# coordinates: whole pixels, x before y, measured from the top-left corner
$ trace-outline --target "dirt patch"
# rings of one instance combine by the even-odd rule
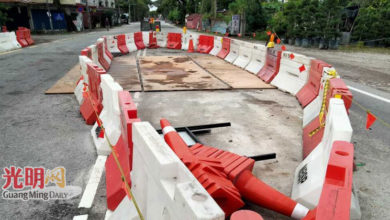
[[[178,57],[173,59],[174,61],[174,62],[178,63],[182,63],[186,62],[190,60],[188,57]]]

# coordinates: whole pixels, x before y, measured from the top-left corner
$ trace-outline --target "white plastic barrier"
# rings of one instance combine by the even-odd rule
[[[167,32],[158,32],[156,33],[157,41],[157,45],[162,48],[166,48],[167,44]]]
[[[335,70],[334,68],[324,67],[323,70],[319,92],[318,96],[309,104],[303,109],[303,128],[307,125],[314,119],[318,116],[321,109],[323,99],[324,89],[325,84],[327,80],[332,78],[334,76],[329,75],[328,73]],[[339,78],[339,75],[335,77]]]
[[[106,51],[105,43],[104,38],[99,38],[97,41],[97,43],[102,43],[103,45],[103,56],[106,61],[107,61],[110,65],[112,60],[107,56]]]
[[[149,32],[147,32],[143,31],[142,34],[143,40],[145,47],[148,47],[149,45]]]
[[[233,63],[235,65],[244,69],[249,63],[251,59],[252,55],[252,49],[253,45],[254,44],[242,41],[240,42],[239,43],[240,47],[239,50],[239,54],[237,58]]]
[[[4,52],[21,48],[21,45],[17,42],[15,32],[2,32],[4,33],[0,33],[0,52]]]
[[[210,220],[221,220],[225,219],[224,212],[217,204],[193,175],[148,122],[139,122],[133,124],[133,141],[134,145],[133,152],[133,169],[131,173],[132,185],[132,191],[142,213],[145,219],[152,220],[168,219],[171,220],[180,220],[184,219],[189,220],[195,219]],[[109,219],[124,219],[128,216],[132,217],[138,215],[129,212],[135,210],[126,198],[112,214]],[[120,211],[122,215],[118,214]]]
[[[280,65],[279,72],[271,82],[271,85],[277,86],[279,90],[285,91],[295,96],[303,86],[307,83],[311,60],[315,58],[305,56],[300,54],[293,53],[288,51],[283,51],[282,53]],[[294,56],[291,59],[290,56]]]
[[[257,74],[261,69],[264,66],[266,57],[266,48],[264,45],[258,44],[253,44],[252,51],[251,49],[252,53],[251,59],[249,63],[246,67],[245,70],[246,70],[254,74]]]
[[[88,84],[89,84],[88,76],[87,71],[87,63],[92,63],[92,59],[91,61],[87,56],[79,56],[79,58],[80,72],[83,77],[83,79],[79,81],[74,91],[74,93],[79,104],[81,105],[83,101],[83,96],[82,94],[84,86],[84,82]]]
[[[190,32],[189,34],[187,31],[187,34],[182,34],[182,50],[188,50],[189,46],[190,39],[194,40],[193,41],[193,45],[195,51],[196,50],[198,42],[199,35],[195,33]]]
[[[353,130],[350,123],[349,118],[342,99],[330,98],[329,111],[326,120],[324,135],[320,143],[299,165],[296,169],[295,173],[291,198],[311,209],[317,206],[323,187],[328,162],[330,154],[334,141],[345,141],[350,142]],[[351,210],[351,213],[357,213],[357,210]],[[356,208],[356,206],[351,206],[351,208]]]
[[[239,46],[240,41],[232,39],[230,41],[230,50],[229,54],[225,57],[225,61],[232,63],[238,58],[240,45]]]
[[[106,36],[107,40],[107,46],[108,50],[112,53],[118,53],[116,54],[120,53],[119,54],[121,53],[119,49],[118,48],[117,40],[115,36],[111,35],[107,35],[109,36]]]
[[[114,80],[110,74],[101,74],[101,84],[100,84],[103,94],[103,109],[99,116],[102,121],[106,131],[105,135],[107,135],[112,145],[116,144],[121,134],[121,129],[120,112],[118,98],[118,92],[123,90],[121,86],[116,82]],[[96,122],[92,128],[91,133],[98,155],[108,155],[112,152],[108,144],[106,136],[103,138],[99,138],[97,130],[98,125]]]
[[[102,65],[100,63],[98,59],[98,53],[97,48],[95,44],[88,46],[89,49],[90,47],[92,58],[93,63],[99,67],[100,68],[104,69]]]
[[[131,34],[125,34],[126,41],[126,45],[130,53],[131,52],[137,51],[137,49],[134,39],[134,33],[129,33]]]
[[[209,54],[215,56],[219,53],[222,48],[222,39],[224,38],[216,36],[214,38],[214,46],[212,50],[211,50]]]

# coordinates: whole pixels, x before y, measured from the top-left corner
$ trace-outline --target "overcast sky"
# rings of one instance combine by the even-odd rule
[[[157,10],[157,6],[156,8],[153,4],[152,6],[149,6],[149,11],[156,11]],[[152,0],[152,2],[155,2],[157,0]]]

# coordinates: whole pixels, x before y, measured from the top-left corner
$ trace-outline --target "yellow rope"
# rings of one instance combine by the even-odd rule
[[[130,198],[133,202],[134,205],[141,220],[144,220],[144,218],[141,212],[134,196],[129,185],[129,184],[126,179],[125,176],[123,169],[115,152],[114,146],[111,143],[104,128],[103,123],[99,117],[99,114],[98,114],[95,106],[91,99],[90,94],[88,94],[88,97],[90,102],[93,107],[93,109],[98,121],[99,121],[98,125],[104,133],[105,138],[106,138],[117,166],[121,174],[121,181],[125,183],[126,191],[127,192],[129,193],[131,198]],[[89,93],[90,90],[88,89],[87,93]],[[99,125],[100,123],[100,127]]]

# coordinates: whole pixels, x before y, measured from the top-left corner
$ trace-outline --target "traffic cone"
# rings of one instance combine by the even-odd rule
[[[165,118],[160,120],[160,125],[162,129],[163,135],[166,142],[177,155],[181,160],[185,155],[187,156],[191,155],[192,156],[190,150],[189,152],[188,146],[176,131]]]
[[[305,217],[309,211],[309,209],[300,204],[271,187],[262,181],[253,176],[252,171],[246,170],[240,174],[235,184],[241,195],[248,200],[256,204],[271,210],[273,210],[284,215],[289,216],[296,219],[301,219]]]
[[[187,52],[189,53],[193,53],[194,51],[194,47],[192,38],[191,40],[190,38],[188,50]]]

